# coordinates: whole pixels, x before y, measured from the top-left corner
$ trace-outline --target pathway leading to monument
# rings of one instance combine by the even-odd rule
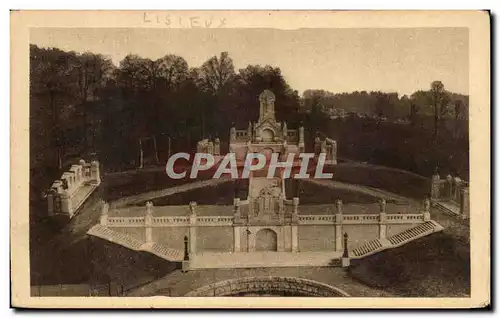
[[[222,281],[247,277],[267,277],[271,276],[284,277],[296,277],[303,278],[323,283],[341,289],[353,297],[388,297],[392,295],[381,290],[367,286],[351,278],[343,268],[335,267],[290,267],[286,268],[263,268],[241,269],[208,269],[192,271],[182,273],[179,269],[166,276],[149,284],[143,286],[126,292],[125,296],[133,297],[158,296],[184,296],[189,292],[208,285]]]
[[[390,192],[366,186],[355,184],[346,183],[333,180],[329,180],[321,179],[323,180],[315,179],[303,179],[304,182],[308,182],[319,185],[334,189],[340,189],[353,191],[381,198],[388,200],[392,200],[400,202],[413,203],[413,200],[407,198]]]

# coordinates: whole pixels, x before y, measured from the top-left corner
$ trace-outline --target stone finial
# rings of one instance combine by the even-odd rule
[[[191,201],[190,203],[189,201],[189,206],[190,212],[192,215],[196,215],[196,209],[197,203],[195,201]]]
[[[146,212],[149,216],[150,215],[153,213],[153,202],[149,201],[147,201],[146,204]]]
[[[386,200],[384,199],[382,199],[379,201],[380,213],[385,213],[386,211]]]
[[[449,173],[446,178],[446,179],[448,182],[452,182],[453,178]]]
[[[336,199],[336,204],[337,212],[338,214],[342,214],[343,203],[342,200],[338,199],[337,201]]]
[[[79,161],[79,165],[80,165],[84,166],[86,163],[84,159],[80,159]]]
[[[108,215],[109,209],[109,205],[106,201],[102,200],[101,213],[103,215]]]
[[[436,166],[434,169],[433,175],[439,175],[439,168]]]
[[[230,130],[230,140],[236,140],[236,129],[235,127],[231,127]]]
[[[430,204],[431,206],[429,198],[426,198],[424,201],[424,212],[429,212],[430,210]]]

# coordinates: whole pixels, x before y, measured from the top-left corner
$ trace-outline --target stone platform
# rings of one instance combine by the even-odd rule
[[[209,252],[197,253],[191,257],[190,270],[217,268],[255,268],[278,267],[316,267],[331,266],[332,260],[341,258],[342,252],[330,252],[249,252],[230,253],[214,252]]]

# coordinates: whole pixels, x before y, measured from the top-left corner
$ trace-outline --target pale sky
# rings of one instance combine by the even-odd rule
[[[271,65],[279,67],[288,83],[301,93],[307,89],[323,89],[338,93],[344,92],[377,90],[409,94],[420,89],[428,89],[432,81],[441,80],[447,90],[468,95],[469,85],[469,51],[468,28],[409,28],[387,29],[310,29],[288,30],[266,29],[148,29],[144,28],[126,29],[98,28],[32,28],[29,43],[44,47],[56,47],[63,50],[80,52],[89,51],[109,56],[116,65],[129,53],[153,59],[169,54],[181,55],[191,67],[197,67],[213,55],[218,55],[223,51],[228,51],[237,71],[249,64]]]

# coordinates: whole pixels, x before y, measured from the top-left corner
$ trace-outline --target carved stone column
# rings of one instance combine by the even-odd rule
[[[196,213],[196,202],[193,201],[189,203],[190,212],[189,227],[189,242],[190,244],[189,249],[189,253],[193,255],[196,254],[196,238],[197,234],[196,221],[197,216]]]
[[[385,199],[382,199],[379,204],[380,205],[379,224],[379,239],[384,239],[386,238],[387,226],[386,204],[386,203]]]
[[[145,233],[146,243],[153,243],[152,227],[153,219],[153,203],[149,200],[146,204],[145,226]]]
[[[342,212],[343,204],[341,200],[337,200],[336,203],[337,211],[335,217],[335,251],[339,252],[342,251],[342,228],[343,216]]]

